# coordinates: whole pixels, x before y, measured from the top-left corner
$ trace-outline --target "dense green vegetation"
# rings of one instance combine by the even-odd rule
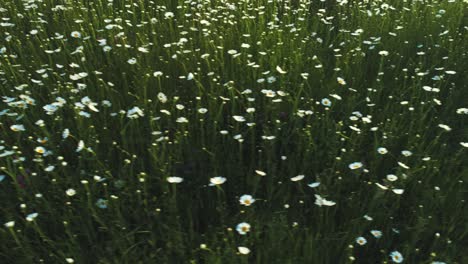
[[[468,263],[467,195],[468,167],[468,3],[461,0],[300,1],[246,0],[5,0],[0,3],[0,222],[0,263],[294,263]]]

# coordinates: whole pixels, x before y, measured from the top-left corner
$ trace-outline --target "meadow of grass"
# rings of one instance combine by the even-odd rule
[[[43,263],[320,263],[468,263],[468,98],[468,1],[459,0],[302,1],[236,0],[1,0],[0,7],[0,264]]]

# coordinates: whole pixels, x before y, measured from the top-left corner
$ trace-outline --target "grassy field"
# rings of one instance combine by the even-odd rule
[[[236,0],[3,0],[0,4],[0,264],[48,263],[220,263],[340,264],[345,263],[468,263],[468,98],[468,4],[466,0],[301,1]]]

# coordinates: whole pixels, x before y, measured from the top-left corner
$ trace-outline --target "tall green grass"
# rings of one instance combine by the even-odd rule
[[[107,0],[86,1],[76,0],[14,0],[1,3],[0,46],[0,205],[0,263],[398,263],[394,254],[400,253],[404,263],[466,263],[468,209],[466,204],[468,172],[467,60],[468,26],[466,1],[325,1]],[[250,206],[241,205],[239,198],[247,193],[256,199]],[[238,223],[249,223],[252,229],[242,236],[236,229]],[[226,182],[210,187],[210,179],[221,175]],[[167,177],[180,177],[181,183],[170,183]],[[349,168],[352,163],[363,164],[358,169]],[[368,242],[359,244],[357,238],[364,237]],[[380,230],[382,237],[371,234]]]

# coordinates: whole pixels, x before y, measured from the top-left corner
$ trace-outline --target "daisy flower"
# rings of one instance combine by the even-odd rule
[[[443,124],[439,124],[438,126],[443,129],[447,131],[451,131],[452,129],[447,125]]]
[[[239,253],[245,255],[249,254],[250,253],[250,249],[246,247],[239,246],[238,249],[237,247]]]
[[[69,137],[70,133],[69,129],[64,129],[64,131],[62,133],[62,139],[65,139]]]
[[[8,228],[13,228],[15,224],[15,222],[14,221],[10,221],[4,224],[4,226]]]
[[[166,180],[170,183],[181,183],[183,180],[183,178],[174,176],[170,177],[167,177]]]
[[[405,169],[409,169],[410,167],[405,164],[401,162],[397,162],[399,166]]]
[[[167,97],[164,93],[160,92],[159,92],[157,96],[159,101],[162,103],[166,103],[168,99],[167,98]]]
[[[280,68],[282,67],[278,66],[277,65],[276,69],[278,73],[282,74],[286,74],[287,72]]]
[[[319,207],[324,206],[332,206],[336,204],[335,202],[327,200],[319,195],[315,194],[315,198],[316,198],[315,204],[319,206]]]
[[[14,125],[10,126],[10,129],[15,132],[24,131],[25,131],[25,129],[24,125],[18,124],[16,125]]]
[[[250,48],[250,45],[246,43],[242,43],[241,46],[243,48]]]
[[[400,153],[403,153],[401,154],[407,157],[411,156],[412,154],[412,152],[407,150],[404,150]]]
[[[350,164],[349,165],[348,167],[352,170],[358,169],[362,167],[364,165],[360,162],[354,162]]]
[[[235,115],[236,116],[232,116],[234,117],[232,118],[238,122],[245,122],[246,120],[243,116],[239,116]]]
[[[401,253],[397,251],[392,251],[394,252],[391,252],[389,256],[390,256],[393,262],[398,263],[402,263],[404,259]]]
[[[36,220],[35,219],[38,215],[38,213],[32,213],[28,215],[27,214],[26,220],[29,222]]]
[[[33,150],[37,153],[39,154],[43,154],[47,151],[46,150],[45,148],[40,146],[41,147],[37,147]]]
[[[218,176],[216,177],[210,178],[210,186],[219,185],[223,184],[227,179],[224,177]]]
[[[193,73],[189,73],[187,76],[187,80],[191,80],[194,79],[194,74]]]
[[[169,19],[174,17],[175,16],[173,12],[169,12],[169,11],[164,14],[164,15],[166,19]]]
[[[371,230],[370,232],[374,237],[378,239],[378,238],[382,237],[382,232],[378,230]]]
[[[338,76],[337,81],[340,85],[346,85],[346,81],[344,79],[340,77],[339,78]]]
[[[363,237],[360,237],[356,238],[356,243],[362,246],[366,244],[367,242],[367,240]]]
[[[379,55],[384,56],[388,56],[389,54],[389,52],[384,50],[380,51],[379,50]]]
[[[386,176],[387,180],[392,182],[398,180],[398,177],[396,175],[392,174],[389,174]]]
[[[144,115],[144,114],[143,110],[136,106],[132,107],[134,108],[128,110],[126,114],[126,115],[128,118],[135,119],[139,117],[143,117]]]
[[[139,51],[143,53],[149,53],[149,50],[145,47],[139,47],[138,50]]]
[[[71,32],[70,36],[74,38],[81,38],[81,33],[77,31],[72,31],[74,32]]]
[[[294,182],[299,181],[303,179],[304,179],[305,175],[298,175],[289,179]]]
[[[307,185],[311,188],[315,188],[319,186],[320,184],[320,182],[313,182]]]
[[[240,204],[245,206],[249,206],[255,202],[255,199],[250,195],[244,194],[246,195],[242,195],[239,199]]]
[[[377,150],[378,153],[383,155],[388,153],[388,150],[384,147],[379,147]]]
[[[377,186],[383,190],[388,190],[388,187],[385,186],[379,183],[375,183]]]
[[[264,171],[256,170],[255,169],[255,173],[260,176],[266,176],[266,173]]]
[[[457,114],[468,114],[468,108],[458,108],[456,111]]]
[[[325,107],[330,107],[332,103],[331,102],[328,98],[323,98],[321,101],[322,105],[327,106]]]
[[[183,117],[180,117],[176,119],[176,122],[179,123],[188,123],[189,122],[187,118]]]
[[[248,233],[250,231],[251,225],[245,222],[241,222],[243,223],[239,223],[236,227],[236,231],[241,235],[244,235]]]
[[[108,206],[108,201],[104,199],[101,198],[97,200],[95,204],[96,204],[96,206],[102,209],[106,209]]]
[[[76,191],[74,189],[70,188],[66,190],[66,192],[67,196],[71,196],[70,197],[75,195],[76,193]]]
[[[158,77],[163,76],[163,72],[159,71],[155,71],[153,74],[154,77]]]
[[[79,152],[84,149],[85,145],[83,140],[80,140],[78,143],[78,145],[76,151],[77,152]]]

